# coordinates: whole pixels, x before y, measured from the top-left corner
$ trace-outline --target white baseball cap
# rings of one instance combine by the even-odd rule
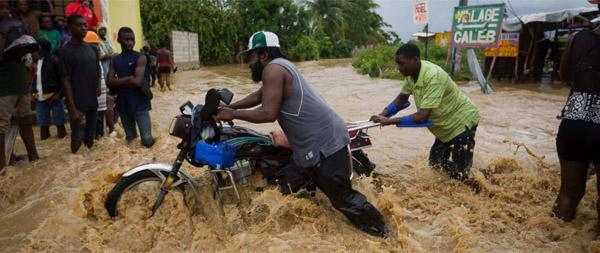
[[[280,48],[280,46],[278,38],[276,34],[272,32],[264,31],[260,31],[255,33],[250,37],[248,45],[248,49],[241,52],[240,51],[240,55],[248,52],[254,49],[264,47],[275,47]]]

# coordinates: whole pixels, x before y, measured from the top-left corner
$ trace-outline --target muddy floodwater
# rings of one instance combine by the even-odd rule
[[[344,216],[333,208],[325,196],[320,192],[313,198],[300,199],[282,196],[274,186],[268,185],[257,175],[242,192],[244,201],[239,205],[226,204],[221,210],[213,199],[211,183],[203,168],[196,168],[186,163],[181,167],[200,183],[200,209],[193,208],[192,199],[177,191],[168,194],[163,204],[154,216],[143,198],[130,197],[125,207],[128,211],[116,218],[110,218],[103,205],[106,195],[126,170],[139,164],[155,161],[171,164],[177,154],[178,139],[167,134],[169,124],[183,102],[203,103],[205,92],[210,88],[228,88],[234,92],[236,100],[259,88],[259,84],[252,83],[247,65],[229,65],[176,73],[173,77],[173,90],[165,92],[154,90],[151,115],[156,144],[150,149],[143,148],[138,142],[127,145],[121,126],[116,138],[101,138],[92,149],[82,148],[78,154],[70,154],[69,138],[57,139],[55,127],[51,128],[52,137],[44,142],[39,140],[39,128],[34,128],[41,160],[8,167],[0,172],[0,251],[106,251],[113,252],[136,251],[176,252],[185,251],[258,252],[352,251],[371,252],[425,251],[430,252],[468,251],[503,252],[588,252],[600,248],[595,242],[596,204],[596,176],[590,176],[584,198],[578,207],[576,219],[571,223],[560,223],[549,214],[560,185],[555,139],[560,121],[556,118],[567,98],[568,90],[560,85],[491,83],[496,95],[484,95],[474,86],[465,82],[459,84],[482,112],[476,136],[473,177],[481,186],[481,191],[475,192],[471,187],[451,179],[444,173],[427,167],[427,156],[434,137],[424,128],[398,128],[394,126],[368,129],[374,146],[365,150],[383,175],[373,178],[354,179],[353,183],[385,216],[393,232],[384,240],[357,231]],[[298,63],[298,66],[306,78],[345,121],[365,120],[382,110],[401,90],[402,81],[375,79],[355,73],[349,59]],[[276,123],[257,125],[236,120],[236,125],[245,126],[266,133],[279,128]],[[19,138],[15,146],[18,156],[27,154]],[[488,177],[478,169],[493,171]],[[416,112],[412,105],[403,114]]]

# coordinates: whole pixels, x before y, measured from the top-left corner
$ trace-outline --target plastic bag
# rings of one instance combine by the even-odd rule
[[[195,144],[195,161],[208,164],[216,169],[221,169],[233,166],[235,161],[235,157],[236,151],[234,146],[230,144],[222,142],[217,142],[213,145],[204,142],[200,141]]]

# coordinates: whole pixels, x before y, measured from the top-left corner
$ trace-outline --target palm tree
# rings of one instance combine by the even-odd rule
[[[320,28],[323,32],[332,39],[334,39],[334,37],[343,38],[346,27],[343,10],[347,2],[346,0],[305,0],[302,2],[306,5],[310,24],[311,24],[311,33]]]

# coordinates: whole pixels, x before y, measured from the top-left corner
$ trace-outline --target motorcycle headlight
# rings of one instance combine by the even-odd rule
[[[192,130],[193,128],[192,123],[190,118],[186,117],[179,115],[181,116],[178,116],[173,119],[169,128],[169,133],[170,135],[178,137],[185,140],[191,140]]]

